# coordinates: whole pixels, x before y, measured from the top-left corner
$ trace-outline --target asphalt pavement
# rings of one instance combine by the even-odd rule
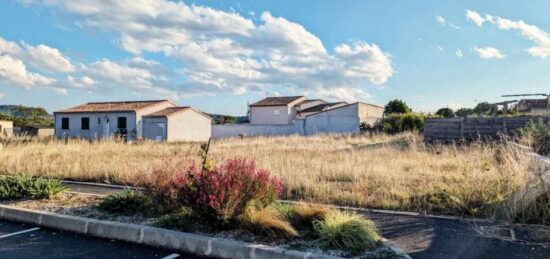
[[[160,258],[168,259],[177,258],[202,258],[180,252],[118,241],[84,236],[67,232],[38,228],[32,225],[5,221],[0,221],[0,258],[13,258],[24,259],[28,258],[39,259],[62,258],[77,258],[81,259],[90,258]]]

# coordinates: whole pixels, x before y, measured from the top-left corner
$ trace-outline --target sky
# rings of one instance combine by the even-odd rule
[[[304,95],[310,98],[322,98],[328,101],[359,101],[382,105],[395,98],[405,100],[415,111],[432,112],[442,107],[472,107],[480,101],[496,102],[506,100],[500,96],[505,94],[550,92],[550,34],[549,1],[531,1],[527,4],[514,1],[370,1],[363,0],[329,1],[306,0],[237,1],[98,0],[0,0],[0,104],[19,104],[44,107],[50,112],[88,102],[160,99],[169,99],[181,105],[191,105],[205,112],[234,115],[246,115],[247,104],[269,96]]]

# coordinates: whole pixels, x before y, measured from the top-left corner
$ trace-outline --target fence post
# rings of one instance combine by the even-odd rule
[[[463,139],[464,139],[464,123],[465,117],[461,117],[460,126],[460,138]]]

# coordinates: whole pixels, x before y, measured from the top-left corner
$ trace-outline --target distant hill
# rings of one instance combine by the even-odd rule
[[[14,126],[18,127],[23,126],[42,126],[53,127],[53,120],[51,115],[47,113],[46,109],[39,107],[31,107],[20,105],[0,105],[0,120],[9,120],[14,122]]]
[[[208,114],[209,116],[213,118],[214,124],[222,124],[222,120],[224,123],[225,124],[233,124],[248,123],[249,121],[247,116],[235,116],[216,114]]]

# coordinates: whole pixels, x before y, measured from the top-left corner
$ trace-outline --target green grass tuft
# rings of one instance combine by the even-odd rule
[[[12,176],[7,176],[0,178],[0,200],[23,199],[38,199],[49,198],[67,190],[67,187],[60,181],[61,180],[37,177],[39,178],[34,178],[30,176],[22,175],[16,175]]]
[[[150,215],[154,212],[153,203],[151,199],[145,195],[139,192],[134,191],[130,189],[125,189],[123,192],[114,194],[108,196],[98,205],[98,209],[102,211],[114,214],[127,215],[136,215],[134,214]]]
[[[314,228],[322,244],[331,249],[339,249],[344,251],[348,251],[352,254],[358,254],[365,251],[374,249],[380,245],[380,237],[373,222],[356,213],[336,211],[332,211],[325,216],[323,220],[319,220],[314,223]]]

